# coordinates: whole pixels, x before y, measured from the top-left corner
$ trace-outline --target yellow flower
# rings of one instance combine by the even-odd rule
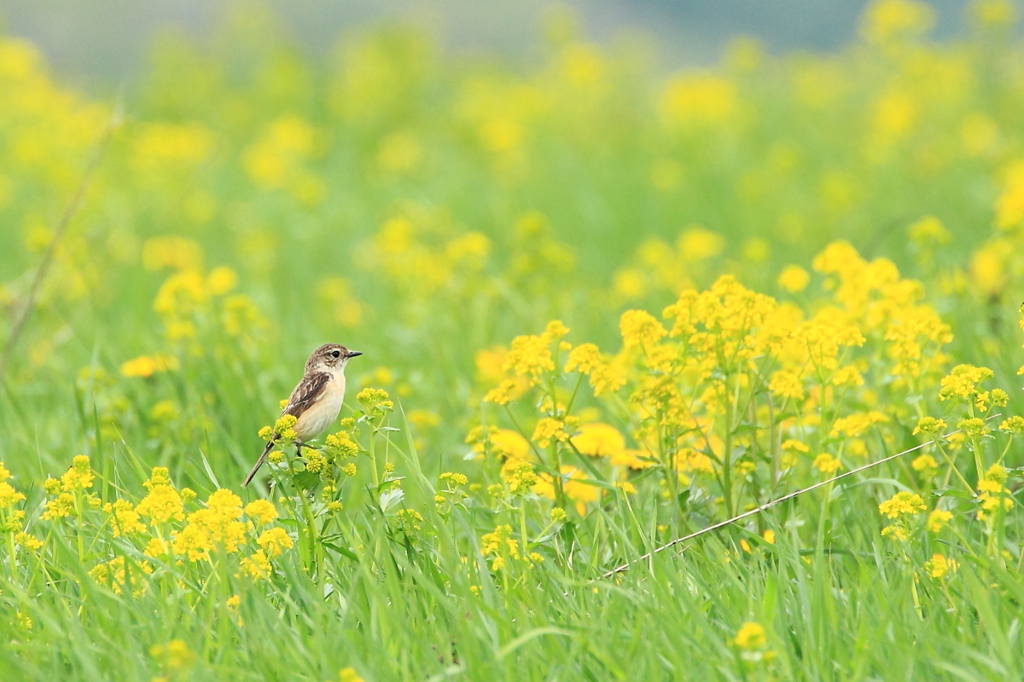
[[[585,503],[596,501],[599,496],[597,487],[583,482],[589,478],[581,469],[568,465],[562,465],[561,470],[562,488],[565,495],[568,499],[576,503],[576,511],[582,515],[586,512]],[[551,476],[547,474],[541,474],[539,480],[532,490],[537,494],[548,499],[555,499],[555,489],[554,482]]]
[[[840,435],[844,435],[851,438],[859,436],[866,430],[875,424],[887,422],[888,418],[883,414],[877,411],[870,411],[866,413],[850,415],[836,420],[830,432],[830,437],[835,437]]]
[[[911,466],[915,471],[924,472],[933,472],[938,468],[938,464],[934,457],[927,454],[919,456],[912,461]]]
[[[170,543],[158,537],[155,537],[150,539],[143,551],[144,555],[155,558],[160,558],[170,555],[172,548]]]
[[[346,667],[339,672],[339,682],[364,682],[363,678],[351,667]]]
[[[998,199],[996,209],[996,222],[998,227],[1007,231],[1024,224],[1024,161],[1019,161],[1010,166],[1006,174],[1006,179],[1003,192]]]
[[[577,434],[570,439],[571,444],[582,454],[598,457],[610,457],[622,452],[625,448],[625,440],[619,431],[610,425],[598,423],[580,425]]]
[[[992,480],[986,480],[985,479],[978,481],[977,488],[979,492],[988,493],[998,493],[1002,492],[1003,488],[1002,484],[1000,482]]]
[[[949,574],[954,573],[958,570],[958,563],[952,559],[948,559],[942,555],[937,553],[932,556],[931,560],[925,562],[924,568],[931,578],[936,580],[940,580]]]
[[[1008,26],[1014,24],[1019,18],[1016,4],[1010,0],[974,0],[969,8],[974,20],[981,26]]]
[[[881,533],[882,537],[890,537],[899,541],[905,541],[909,536],[908,532],[902,525],[889,525],[882,529]]]
[[[804,397],[804,390],[802,382],[799,376],[796,372],[788,370],[779,370],[773,374],[769,384],[769,390],[774,394],[782,398],[787,398],[799,400]]]
[[[951,512],[943,510],[936,509],[929,514],[927,525],[927,530],[932,533],[939,533],[946,525],[953,516]]]
[[[918,494],[905,491],[901,491],[896,494],[889,500],[880,504],[879,507],[879,512],[891,519],[896,519],[903,515],[915,515],[924,511],[926,507],[922,499]]]
[[[159,661],[161,665],[169,671],[179,671],[189,668],[194,662],[196,658],[195,654],[191,651],[186,642],[180,639],[172,639],[165,645],[155,645],[151,647],[149,651],[151,656]]]
[[[838,459],[827,453],[824,453],[819,455],[813,460],[812,465],[822,473],[828,475],[834,474],[837,471],[842,468],[842,463]]]
[[[804,453],[808,453],[810,449],[809,446],[802,442],[792,439],[788,439],[781,444],[781,449],[785,451],[795,451]]]
[[[392,410],[394,406],[387,391],[382,389],[370,388],[365,388],[358,393],[356,397],[357,401],[362,405],[364,410],[368,412],[387,412]]]
[[[193,240],[175,236],[165,235],[147,240],[142,246],[142,261],[145,269],[153,271],[169,267],[182,271],[197,271],[202,268],[203,256],[202,248]]]
[[[42,547],[44,543],[34,536],[26,532],[17,532],[14,537],[15,543],[27,550],[36,551]]]
[[[939,396],[940,400],[957,399],[968,401],[978,391],[977,387],[979,383],[994,376],[993,371],[987,368],[963,364],[954,367],[949,375],[941,379]]]
[[[446,472],[439,475],[439,480],[449,482],[454,486],[462,486],[468,484],[468,477],[464,474],[460,473]]]
[[[146,484],[149,489],[148,495],[136,506],[136,512],[142,516],[150,518],[151,523],[166,523],[173,520],[180,520],[184,518],[184,506],[181,496],[169,482],[165,468],[156,467],[153,471],[151,478]]]
[[[518,541],[511,537],[512,533],[512,529],[510,525],[498,525],[493,532],[482,535],[481,540],[481,554],[485,557],[496,557],[501,558],[502,555],[506,555],[514,559],[519,559],[520,557]]]
[[[550,340],[544,336],[523,335],[513,339],[510,350],[506,357],[504,365],[505,370],[513,370],[517,375],[530,377],[531,382],[536,383],[543,371],[553,371],[555,367],[550,350]]]
[[[238,277],[233,269],[222,266],[212,269],[207,277],[207,287],[211,294],[215,296],[222,296],[233,289],[237,286]]]
[[[986,470],[983,478],[986,480],[995,481],[999,483],[1006,483],[1008,476],[1008,471],[1005,467],[998,463],[995,463]]]
[[[596,397],[609,393],[613,393],[617,391],[625,384],[626,378],[621,366],[613,362],[604,364],[594,367],[590,374],[589,381]]]
[[[90,462],[88,456],[77,456],[73,458],[73,464],[61,478],[61,489],[66,492],[72,492],[78,490],[84,490],[92,487],[94,477],[90,466]]]
[[[484,401],[493,403],[504,406],[508,404],[514,397],[518,389],[518,384],[512,380],[505,380],[500,383],[499,386],[489,391],[484,397]]]
[[[501,473],[508,483],[509,492],[515,495],[524,495],[532,489],[537,484],[539,480],[531,463],[510,459],[502,469]]]
[[[119,499],[104,506],[104,511],[111,515],[111,524],[113,531],[113,536],[116,537],[133,533],[143,532],[147,529],[139,520],[139,514],[130,502],[126,500]]]
[[[17,503],[26,499],[25,495],[17,491],[8,482],[0,482],[0,509],[8,509],[12,507]]]
[[[957,424],[957,428],[964,431],[965,434],[972,437],[976,437],[984,435],[987,431],[985,421],[979,418],[961,419]]]
[[[262,499],[250,503],[244,507],[245,515],[260,525],[265,525],[270,523],[278,517],[278,513],[272,502]]]
[[[548,323],[546,326],[544,334],[549,340],[556,340],[560,339],[569,333],[569,328],[564,325],[560,320],[555,320]]]
[[[140,377],[147,378],[152,376],[156,373],[175,371],[178,367],[178,360],[175,356],[161,355],[156,355],[152,356],[141,356],[125,362],[121,366],[120,370],[122,375],[128,378]]]
[[[738,97],[735,85],[730,81],[711,75],[687,73],[675,76],[669,80],[662,96],[661,108],[665,117],[668,121],[686,126],[718,124],[731,117],[737,106]]]
[[[186,554],[190,561],[208,560],[210,552],[221,546],[227,553],[236,552],[245,541],[245,526],[238,520],[243,514],[241,499],[230,491],[221,489],[215,492],[208,498],[206,508],[189,514],[186,527],[174,536],[173,547],[174,554]]]
[[[136,598],[141,597],[146,591],[147,583],[142,577],[153,572],[153,568],[146,562],[139,563],[119,556],[109,561],[97,565],[89,571],[89,575],[97,582],[111,588],[115,594],[122,594],[124,588],[129,588]]]
[[[810,282],[810,276],[808,272],[800,266],[794,265],[788,265],[782,271],[778,279],[778,283],[781,288],[791,293],[798,293],[804,290]]]
[[[999,428],[1000,430],[1014,434],[1019,434],[1024,433],[1024,417],[1015,415],[1005,420],[1001,423]]]
[[[359,451],[359,445],[353,440],[351,435],[345,431],[341,431],[334,434],[328,435],[325,439],[325,444],[331,453],[339,460],[347,459],[358,455]]]
[[[937,433],[947,428],[946,422],[941,419],[937,419],[932,417],[922,417],[913,431],[913,435],[916,435],[920,433],[931,434]]]
[[[883,43],[915,36],[924,33],[934,25],[935,19],[934,10],[927,4],[910,0],[876,0],[866,7],[861,24],[861,33],[872,42]]]
[[[641,310],[630,310],[622,314],[619,325],[623,340],[624,348],[642,347],[646,348],[654,344],[667,334],[666,330],[655,318],[645,311]]]
[[[270,558],[274,558],[280,555],[285,549],[289,549],[293,547],[293,540],[283,528],[271,528],[261,534],[257,540],[257,543]]]
[[[241,560],[240,565],[241,573],[248,576],[254,580],[267,579],[272,571],[272,567],[270,562],[263,550],[255,551],[250,557],[245,557]]]
[[[294,440],[297,436],[294,427],[297,422],[297,418],[293,415],[287,413],[276,420],[273,432],[279,435],[279,437],[285,440]]]
[[[740,628],[734,641],[739,648],[749,650],[761,648],[767,644],[767,640],[764,628],[759,624],[755,622],[746,622]]]
[[[950,242],[952,235],[939,219],[934,216],[929,215],[923,217],[911,224],[908,228],[908,237],[922,247],[928,246],[932,244],[946,244]]]
[[[525,460],[531,457],[531,451],[529,442],[517,432],[509,429],[499,429],[489,436],[489,441],[494,452],[500,456],[518,460]]]
[[[597,346],[591,343],[585,343],[574,348],[569,354],[564,370],[566,372],[578,371],[582,374],[587,375],[591,374],[595,369],[603,365],[603,360],[600,352]]]
[[[565,442],[569,440],[570,434],[566,431],[567,421],[548,417],[539,420],[531,438],[540,448],[547,448],[553,440],[559,442]]]
[[[69,516],[74,512],[75,498],[73,494],[69,493],[60,493],[57,497],[47,502],[41,518],[45,520],[53,520]]]

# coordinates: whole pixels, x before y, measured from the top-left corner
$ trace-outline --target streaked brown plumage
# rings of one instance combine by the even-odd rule
[[[290,415],[295,416],[297,420],[293,428],[297,436],[296,441],[301,444],[318,437],[338,417],[343,401],[346,384],[344,370],[348,360],[363,353],[352,351],[338,344],[325,344],[314,351],[306,363],[304,376],[292,392],[281,416]],[[247,486],[261,467],[280,436],[275,433],[242,485]]]

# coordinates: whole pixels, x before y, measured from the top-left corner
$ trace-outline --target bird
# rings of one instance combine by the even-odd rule
[[[344,398],[346,383],[344,371],[349,359],[364,354],[359,351],[350,350],[341,345],[332,343],[320,346],[310,356],[305,365],[304,376],[294,389],[280,415],[293,415],[297,420],[293,427],[299,447],[323,433],[338,417]],[[242,484],[244,488],[250,483],[267,458],[280,436],[276,432],[268,442],[262,454]]]

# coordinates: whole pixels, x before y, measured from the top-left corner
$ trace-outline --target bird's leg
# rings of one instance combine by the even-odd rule
[[[302,448],[307,446],[299,440],[295,440],[294,443],[296,450],[296,460],[300,462],[302,461]]]

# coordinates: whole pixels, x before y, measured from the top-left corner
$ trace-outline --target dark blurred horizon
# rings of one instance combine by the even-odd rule
[[[413,24],[435,36],[443,49],[455,54],[495,54],[514,61],[528,59],[543,35],[543,17],[558,6],[571,8],[577,16],[585,39],[605,44],[624,32],[650,36],[660,65],[667,69],[716,63],[731,38],[742,35],[759,39],[769,52],[834,49],[856,38],[858,19],[868,0],[837,0],[829,3],[812,0],[718,0],[714,3],[700,0],[520,0],[514,3],[483,3],[470,0],[348,0],[344,2],[267,0],[256,2],[233,0],[94,0],[84,3],[67,0],[0,0],[0,32],[27,38],[39,47],[61,79],[80,85],[100,86],[132,79],[143,71],[153,38],[170,29],[200,41],[214,33],[228,11],[269,10],[281,20],[281,28],[311,60],[324,56],[342,35],[397,21]],[[944,39],[962,31],[967,0],[932,0],[937,20],[933,36]]]

